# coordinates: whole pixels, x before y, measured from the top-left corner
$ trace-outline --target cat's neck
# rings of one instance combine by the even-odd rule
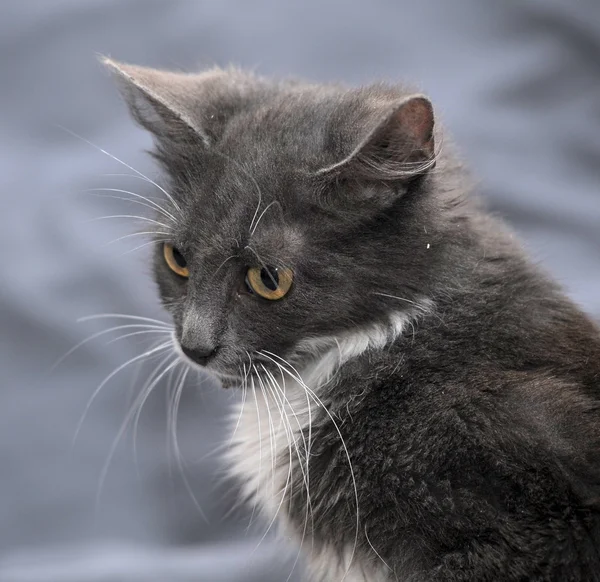
[[[335,412],[330,411],[328,387],[333,387],[342,375],[344,366],[368,353],[374,355],[385,349],[404,333],[411,333],[415,320],[433,309],[432,301],[422,300],[409,311],[392,313],[387,321],[336,337],[321,337],[304,342],[301,348],[304,353],[313,355],[298,368],[272,354],[271,362],[278,365],[278,372],[271,372],[263,367],[263,373],[246,382],[243,400],[232,418],[233,433],[228,460],[233,473],[243,484],[243,494],[271,520],[277,515],[285,524],[285,509],[293,482],[307,480],[311,444],[310,431],[322,423],[336,425]]]

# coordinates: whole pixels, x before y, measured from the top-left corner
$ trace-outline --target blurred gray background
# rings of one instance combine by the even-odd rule
[[[83,191],[101,187],[158,195],[144,181],[109,174],[133,172],[55,125],[63,125],[153,178],[157,173],[145,151],[151,139],[131,123],[109,76],[96,61],[97,52],[134,63],[188,70],[233,62],[264,73],[357,83],[379,79],[414,81],[432,96],[439,115],[461,148],[489,205],[511,222],[533,254],[589,312],[600,316],[600,6],[596,0],[522,0],[518,2],[447,0],[305,0],[291,3],[272,0],[1,0],[0,15],[0,582],[237,581],[285,582],[292,567],[283,547],[269,537],[256,546],[267,526],[256,521],[248,528],[251,510],[234,509],[236,486],[222,480],[218,447],[227,441],[226,411],[234,396],[199,378],[189,378],[182,399],[178,427],[185,479],[167,442],[168,374],[156,387],[144,407],[139,424],[135,456],[131,430],[124,435],[104,470],[132,401],[161,357],[138,367],[136,361],[112,377],[92,403],[73,445],[77,426],[94,391],[113,370],[146,350],[161,334],[141,334],[113,342],[118,336],[141,328],[118,330],[86,343],[50,372],[53,363],[79,342],[103,330],[132,322],[118,317],[76,322],[92,314],[126,314],[168,321],[158,306],[147,266],[148,247],[129,252],[144,242],[137,236],[106,244],[133,231],[127,219],[95,220],[102,216],[136,213],[137,205]]]

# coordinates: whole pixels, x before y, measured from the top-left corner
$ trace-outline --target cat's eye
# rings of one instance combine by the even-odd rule
[[[262,267],[252,267],[248,269],[246,276],[246,285],[249,291],[269,300],[277,300],[283,298],[289,291],[292,285],[293,279],[293,274],[291,269],[268,266]]]
[[[182,277],[189,277],[189,272],[186,259],[178,249],[168,242],[163,245],[163,252],[165,260],[170,269]]]

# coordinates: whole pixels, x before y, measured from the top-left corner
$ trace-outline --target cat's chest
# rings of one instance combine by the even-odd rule
[[[301,386],[292,381],[286,383],[284,387],[272,385],[265,389],[266,384],[259,389],[250,390],[232,418],[232,442],[228,455],[230,470],[242,485],[243,494],[252,507],[263,513],[268,524],[276,524],[283,528],[285,534],[295,539],[304,549],[311,580],[315,582],[325,582],[341,580],[345,582],[386,582],[390,581],[388,568],[378,566],[373,568],[373,563],[362,563],[350,543],[342,554],[326,543],[317,546],[314,540],[308,538],[306,526],[314,517],[309,514],[315,507],[306,507],[306,512],[300,511],[302,518],[298,519],[298,511],[294,512],[297,518],[292,518],[290,512],[290,496],[294,487],[305,487],[310,490],[311,482],[309,459],[314,444],[309,425],[319,418],[323,421],[324,410]]]
[[[237,406],[231,422],[233,433],[227,460],[234,475],[240,481],[244,497],[270,520],[279,517],[281,523],[285,523],[290,492],[295,482],[300,478],[304,483],[307,472],[306,461],[311,446],[305,433],[315,411],[310,399],[301,397],[302,389],[292,381],[282,387],[278,384],[264,384],[260,389],[254,388],[248,390],[241,404]]]

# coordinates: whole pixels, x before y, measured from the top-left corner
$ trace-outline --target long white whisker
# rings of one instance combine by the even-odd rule
[[[118,373],[126,367],[131,364],[167,348],[172,345],[172,340],[169,341],[162,344],[139,355],[132,358],[123,364],[119,366],[105,378],[95,390],[89,400],[85,408],[81,418],[77,425],[73,439],[73,446],[75,442],[85,419],[94,400],[105,385]]]
[[[128,398],[127,403],[127,407],[131,406],[136,397],[139,393],[139,389],[136,390],[140,374],[144,368],[144,364],[152,362],[154,360],[160,360],[165,356],[160,351],[150,355],[144,360],[139,360],[134,367],[134,371],[131,380],[127,389]],[[155,341],[149,347],[149,349],[153,349],[159,345],[163,340],[162,338]]]
[[[239,255],[231,255],[220,264],[213,274],[212,277],[216,276],[216,275],[221,268],[230,260],[235,258]]]
[[[271,394],[274,398],[274,402],[280,413],[283,422],[283,426],[288,443],[288,453],[289,457],[288,462],[288,473],[285,485],[281,494],[281,499],[276,509],[275,513],[264,534],[258,543],[254,551],[256,551],[268,533],[275,522],[281,508],[285,502],[287,490],[292,481],[292,471],[293,457],[291,441],[291,429],[284,410],[277,401],[275,394],[271,390]],[[255,367],[253,366],[256,374],[259,379],[261,379]],[[265,398],[267,397],[265,393]]]
[[[244,376],[242,383],[243,394],[242,399],[242,404],[240,408],[240,412],[231,437],[229,440],[228,447],[231,447],[240,424],[243,415],[243,411],[246,403],[247,389],[247,374],[246,367],[245,363],[243,364]]]
[[[111,462],[119,443],[125,432],[130,421],[135,414],[139,414],[138,410],[144,403],[153,389],[164,375],[170,370],[170,365],[143,391],[139,395],[128,412],[111,447],[108,457],[101,471],[96,497],[96,510],[98,509],[103,486],[106,479]]]
[[[307,449],[307,445],[304,434],[303,429],[304,428],[300,422],[296,413],[291,403],[285,394],[285,384],[280,386],[270,371],[265,366],[260,364],[264,371],[271,380],[274,390],[277,390],[281,395],[289,407],[298,427],[300,433],[300,437],[303,441],[305,453]],[[296,446],[296,450],[301,470],[303,470],[301,456],[297,446],[296,439],[294,439],[292,443]],[[305,481],[307,488],[309,482]]]
[[[259,197],[259,198],[257,206],[250,224],[249,231],[252,232],[254,221],[255,220],[260,209],[260,208],[262,201],[262,196],[260,190],[258,191]]]
[[[137,469],[138,466],[137,441],[138,424],[143,406],[150,394],[151,390],[164,376],[166,373],[171,371],[178,362],[176,356],[161,372],[160,369],[169,359],[173,358],[173,354],[169,353],[166,357],[162,359],[151,374],[141,390],[146,396],[137,407],[133,419],[133,433],[132,437],[134,462]],[[148,386],[153,387],[149,390],[147,390]]]
[[[137,246],[122,253],[121,254],[120,256],[124,256],[135,251],[145,247],[151,245],[168,242],[168,239],[157,239],[150,241]]]
[[[250,234],[253,235],[260,222],[264,215],[268,210],[268,209],[276,203],[276,201],[272,201],[271,203],[267,205],[260,215],[256,221],[256,222],[251,230]]]
[[[126,173],[104,173],[100,176],[115,177],[126,177],[138,180],[141,180],[147,183],[152,183],[144,176],[134,175]],[[147,197],[154,200],[164,200],[164,197]]]
[[[171,330],[157,329],[151,329],[149,330],[145,330],[134,332],[129,333],[124,335],[122,335],[107,342],[107,345],[111,344],[118,341],[131,337],[139,335],[159,333],[162,334],[169,334]]]
[[[105,199],[107,198],[111,199],[120,200],[125,202],[137,204],[145,207],[149,209],[153,212],[157,212],[156,208],[147,203],[140,200],[131,199],[124,196],[119,196],[107,194],[102,194],[93,190],[88,189],[81,192]],[[97,190],[105,190],[103,189],[94,189]],[[166,214],[165,218],[169,218]]]
[[[137,232],[131,233],[119,237],[110,241],[102,246],[108,246],[116,243],[122,240],[136,236],[149,235],[159,235],[170,236],[173,234],[169,232],[157,231],[139,231]],[[158,239],[158,241],[151,241],[154,242],[163,241],[163,239]]]
[[[309,514],[314,527],[314,517],[310,495],[308,457],[306,455],[306,469],[303,468],[301,454],[297,442],[298,439],[293,438],[293,443],[299,463],[299,466],[301,471],[306,492],[306,506],[303,531],[300,543],[300,547],[290,573],[286,582],[289,580],[296,566],[300,556],[301,550],[307,532]],[[260,364],[264,371],[270,379],[274,394],[278,391],[287,404],[298,425],[300,436],[304,445],[305,454],[308,455],[308,451],[307,444],[304,433],[304,428],[301,424],[291,402],[290,402],[285,393],[285,382],[280,386],[271,372],[265,366]],[[285,411],[285,404],[281,401],[282,410]],[[292,434],[292,429],[288,418],[288,426]]]
[[[110,192],[127,194],[139,199],[135,201],[122,197],[113,197],[125,200],[129,200],[133,202],[137,202],[155,210],[161,213],[175,222],[178,222],[174,215],[169,212],[159,204],[144,196],[127,190],[114,188],[92,188],[84,190],[84,192],[96,193],[105,192]],[[146,203],[141,201],[146,201]]]
[[[190,483],[185,473],[184,460],[179,447],[177,435],[178,413],[185,380],[191,368],[187,367],[185,371],[176,391],[172,412],[172,430],[174,451],[176,462],[186,490],[197,510],[206,523],[210,522],[201,507],[194,493]]]
[[[136,215],[109,215],[105,216],[96,217],[83,222],[87,223],[94,222],[102,220],[113,219],[134,219],[149,222],[155,224],[168,230],[171,227],[161,222],[147,217]]]
[[[375,548],[368,537],[366,525],[365,526],[364,531],[366,540],[373,551],[376,555],[387,568],[387,569],[395,575],[394,571],[383,558]]]
[[[275,427],[273,421],[271,412],[271,408],[267,400],[265,399],[267,403],[266,409],[267,409],[269,425],[269,436],[271,452],[271,459],[272,485],[271,485],[273,494],[275,491],[275,467],[277,451],[275,441]],[[261,381],[260,376],[259,377],[259,381]]]
[[[276,363],[277,366],[280,371],[282,380],[281,389],[283,394],[291,409],[300,430],[305,450],[305,462],[306,466],[304,475],[305,477],[305,484],[307,495],[307,507],[305,519],[305,525],[302,540],[303,542],[306,531],[308,516],[308,511],[310,507],[311,521],[314,525],[314,518],[310,496],[310,491],[309,486],[310,482],[309,475],[309,467],[312,432],[312,410],[308,394],[304,389],[307,404],[308,426],[308,440],[304,435],[304,431],[298,420],[297,416],[291,404],[285,396],[284,385],[285,387],[285,379],[283,373],[282,367]],[[271,377],[273,384],[278,384],[273,375],[263,366],[264,371]],[[300,456],[298,452],[298,458],[301,464]],[[294,570],[298,556],[292,570]],[[265,355],[261,352],[257,352],[261,355]]]
[[[160,327],[142,324],[128,324],[113,327],[96,333],[80,342],[70,349],[53,364],[49,371],[51,373],[67,358],[78,349],[84,345],[103,335],[119,330],[137,328],[135,329],[146,328],[157,329]]]
[[[259,262],[261,265],[262,266],[266,268],[266,264],[265,263],[254,249],[249,245],[248,245],[244,248],[250,250],[257,258]]]
[[[296,369],[288,362],[281,357],[264,350],[262,355],[271,354],[279,359],[292,369],[295,373],[290,372],[286,367],[281,368],[302,386],[320,407],[321,406],[331,421],[337,433],[343,448],[348,464],[353,485],[356,509],[356,528],[354,544],[347,568],[342,580],[345,580],[349,572],[355,553],[358,542],[359,525],[360,521],[359,514],[359,510],[358,493],[354,471],[348,450],[340,429],[337,423],[328,409],[311,388],[307,386]],[[272,362],[276,363],[273,358],[269,358]]]
[[[171,456],[174,449],[172,445],[173,438],[172,437],[172,421],[174,402],[177,392],[176,392],[180,381],[186,370],[186,366],[182,365],[178,376],[176,377],[177,366],[170,371],[165,392],[166,416],[166,448],[168,464],[168,471],[171,478],[173,477],[172,470],[172,460]]]
[[[254,398],[257,415],[258,432],[260,436],[259,441],[259,460],[258,473],[261,474],[262,464],[262,434],[260,417],[259,406],[258,398],[257,398],[255,386],[253,378],[251,377],[252,386],[252,390]],[[252,511],[250,518],[248,529],[249,529],[253,522],[254,517],[256,512],[258,499],[255,498]]]
[[[77,134],[71,130],[59,124],[55,124],[61,129],[76,138],[79,139],[107,156],[132,171],[144,180],[158,188],[162,193],[166,195],[176,209],[181,213],[181,209],[170,194],[163,188],[155,182],[138,170],[137,170],[125,162],[83,137]]]
[[[113,313],[103,313],[99,314],[94,314],[86,316],[81,317],[76,320],[79,323],[97,319],[114,318],[128,319],[140,321],[145,321],[153,323],[159,324],[170,330],[174,329],[173,328],[172,324],[155,319],[146,317],[131,315],[127,314]]]

